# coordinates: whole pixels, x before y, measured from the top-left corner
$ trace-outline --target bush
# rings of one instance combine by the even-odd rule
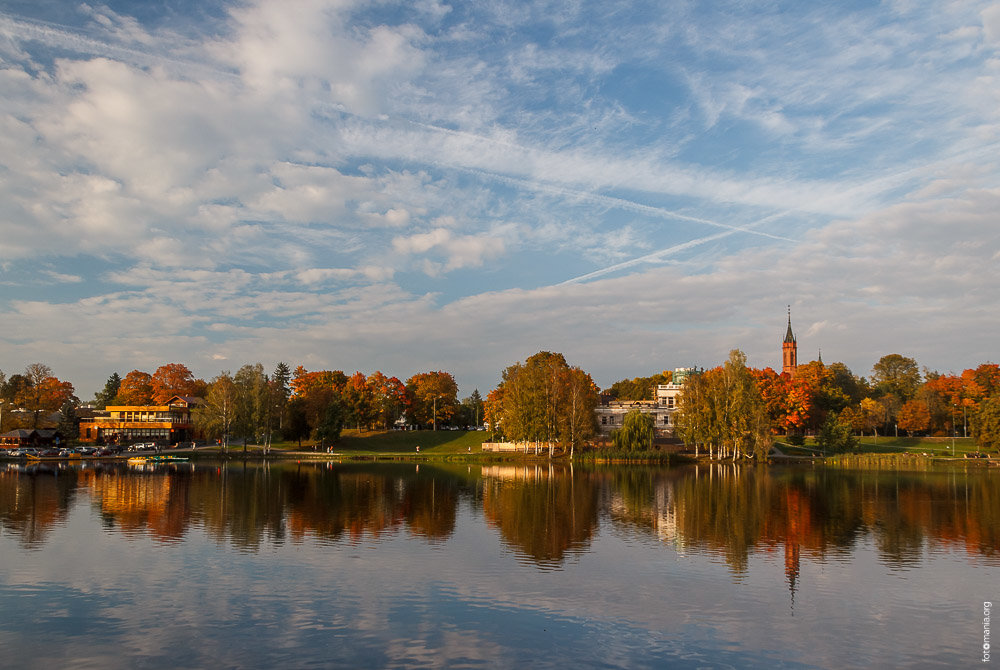
[[[836,414],[830,413],[824,422],[817,436],[817,444],[823,452],[841,453],[857,449],[859,442],[858,438],[854,437],[849,426],[841,422]]]
[[[786,442],[791,445],[799,447],[804,446],[805,442],[805,437],[803,434],[795,433],[791,433],[786,436]]]

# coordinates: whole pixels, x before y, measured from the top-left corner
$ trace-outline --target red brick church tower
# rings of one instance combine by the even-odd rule
[[[782,374],[788,374],[794,376],[797,370],[797,342],[792,330],[790,319],[790,305],[788,311],[788,323],[786,333],[782,345]]]

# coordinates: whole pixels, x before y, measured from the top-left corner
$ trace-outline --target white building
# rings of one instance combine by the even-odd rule
[[[602,435],[608,435],[614,430],[621,427],[625,416],[630,411],[637,410],[653,416],[655,421],[654,428],[656,437],[674,437],[674,416],[678,407],[678,397],[683,387],[684,382],[689,376],[701,372],[696,368],[674,368],[671,383],[657,386],[653,391],[653,398],[649,400],[604,400],[596,409],[598,429]]]

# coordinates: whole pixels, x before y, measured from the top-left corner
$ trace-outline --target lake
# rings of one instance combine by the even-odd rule
[[[0,465],[0,649],[7,668],[508,667],[715,668],[983,667],[983,601],[1000,602],[1000,472],[979,468],[903,472],[812,467],[705,465],[674,468],[404,463],[370,464],[297,462],[131,467],[124,464]]]

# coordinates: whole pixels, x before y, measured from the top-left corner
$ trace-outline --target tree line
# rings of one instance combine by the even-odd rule
[[[687,444],[705,448],[726,458],[762,458],[770,450],[774,435],[783,434],[794,442],[807,432],[815,435],[824,451],[846,451],[857,447],[856,434],[926,436],[968,435],[975,437],[981,448],[989,450],[1000,449],[1000,366],[989,362],[955,375],[920,369],[914,359],[898,354],[884,355],[873,367],[870,379],[855,376],[844,363],[824,364],[820,359],[799,366],[794,374],[778,374],[770,368],[750,369],[742,352],[734,349],[724,364],[689,378],[683,387],[677,419],[677,431]]]

